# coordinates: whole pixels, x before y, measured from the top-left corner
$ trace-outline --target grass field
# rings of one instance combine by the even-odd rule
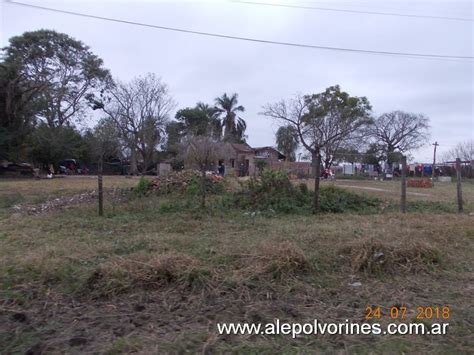
[[[204,210],[178,196],[114,199],[113,195],[105,202],[105,217],[98,217],[96,205],[90,202],[42,213],[28,215],[17,211],[15,205],[40,203],[96,189],[96,180],[85,176],[48,180],[0,180],[0,326],[0,353],[6,353],[106,353],[220,353],[224,352],[305,353],[469,353],[473,347],[474,301],[474,217],[472,213],[474,184],[463,184],[467,212],[463,214],[423,211],[403,215],[396,212],[373,214],[277,215],[270,217],[211,207]],[[391,305],[407,305],[407,322],[415,319],[417,306],[447,305],[451,309],[448,335],[303,336],[293,339],[289,335],[261,336],[218,335],[216,325],[220,322],[271,322],[277,318],[284,322],[310,322],[314,319],[329,322],[364,321],[366,305],[381,305],[386,314]],[[340,180],[335,183],[360,193],[373,194],[388,200],[397,200],[398,182],[381,182]],[[434,189],[409,189],[408,200],[454,204],[455,184],[436,184]],[[105,177],[105,189],[129,188],[137,183],[137,178]],[[382,260],[373,261],[374,252],[383,252]],[[379,322],[385,325],[389,320],[386,315]],[[426,325],[436,321],[424,319]]]
[[[0,195],[4,201],[9,201],[10,205],[16,203],[38,203],[61,196],[95,190],[97,189],[97,176],[68,176],[60,178],[35,180],[36,179],[4,179],[0,180]],[[121,188],[128,188],[136,185],[138,177],[112,176],[107,176],[104,180],[104,188],[108,189]]]

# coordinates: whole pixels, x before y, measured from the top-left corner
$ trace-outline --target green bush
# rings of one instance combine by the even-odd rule
[[[248,210],[273,210],[277,212],[288,213],[304,212],[310,205],[311,195],[302,193],[300,190],[295,189],[288,177],[287,173],[280,171],[264,170],[261,175],[261,179],[250,179],[247,183],[242,185],[242,189],[232,194],[231,203],[236,207]]]
[[[308,185],[305,183],[299,183],[298,185],[298,189],[299,189],[301,193],[306,194],[310,193],[309,192]]]
[[[138,196],[142,196],[146,195],[150,188],[150,181],[143,176],[142,175],[137,185],[133,190],[136,195]]]
[[[322,212],[340,213],[345,212],[368,212],[377,210],[380,204],[380,200],[374,197],[358,194],[345,189],[334,186],[322,186],[320,192],[320,207]]]
[[[212,180],[212,177],[206,176],[205,184],[205,188],[206,194],[221,194],[224,190],[224,180],[218,182]],[[196,176],[191,179],[186,189],[186,193],[192,196],[198,195],[202,193],[201,189],[202,189],[202,176]]]
[[[314,192],[309,191],[306,184],[299,184],[296,188],[290,181],[287,173],[280,171],[275,171],[267,170],[262,173],[261,179],[252,179],[242,186],[241,191],[232,194],[231,198],[225,199],[226,203],[230,203],[234,206],[247,210],[257,210],[262,211],[271,210],[282,213],[308,213],[312,211],[312,205],[314,197]],[[320,192],[320,211],[324,213],[333,213],[352,212],[359,213],[374,212],[378,211],[380,200],[376,198],[357,194],[344,189],[333,186],[322,186]]]

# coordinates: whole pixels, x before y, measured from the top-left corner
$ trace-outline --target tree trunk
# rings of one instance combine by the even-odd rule
[[[315,172],[314,191],[313,212],[315,214],[319,212],[320,208],[320,188],[321,160],[320,150],[318,147],[313,153],[313,157],[312,159],[315,164]]]
[[[388,150],[387,156],[387,160],[388,171],[389,173],[393,173],[393,164],[394,156],[395,152],[394,149],[393,149],[389,147]],[[386,171],[387,169],[387,168],[385,169]]]
[[[137,173],[137,165],[136,152],[135,148],[131,148],[131,163],[130,172],[132,175],[136,175]]]
[[[142,154],[143,158],[143,163],[144,165],[142,171],[142,175],[147,175],[148,171],[149,163],[150,159],[149,161],[148,157],[146,150],[144,154]]]
[[[100,156],[98,167],[98,210],[99,216],[103,216],[103,166],[103,155]]]
[[[205,208],[206,190],[206,171],[204,170],[202,171],[201,182],[201,207],[204,208]]]
[[[324,162],[324,167],[325,169],[329,169],[331,166],[331,158],[329,157],[327,157]]]

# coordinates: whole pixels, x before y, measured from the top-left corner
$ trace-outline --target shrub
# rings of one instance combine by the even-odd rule
[[[224,192],[224,181],[222,178],[218,179],[215,179],[214,176],[206,176],[205,184],[205,188],[206,194],[218,194]],[[202,193],[201,189],[202,180],[201,182],[202,176],[194,176],[188,183],[186,188],[186,192],[190,195],[198,195]]]
[[[268,164],[266,160],[264,160],[258,159],[260,160],[256,160],[255,165],[257,167],[259,174],[261,174],[267,166]]]
[[[306,183],[299,183],[298,185],[298,189],[299,189],[301,193],[306,194],[310,193],[309,192],[309,191],[308,187]]]
[[[345,212],[364,212],[376,210],[380,204],[380,200],[374,197],[358,194],[345,189],[334,186],[322,186],[320,192],[320,207],[322,212],[340,213]]]
[[[150,188],[151,182],[143,176],[142,175],[137,185],[133,190],[136,195],[142,196],[146,194],[149,190]]]
[[[250,179],[247,183],[243,184],[242,189],[232,195],[231,203],[240,208],[250,210],[272,210],[284,213],[291,213],[309,210],[311,194],[304,194],[299,190],[295,189],[288,177],[287,173],[283,171],[264,170],[260,179]]]
[[[241,191],[234,193],[231,200],[235,206],[248,210],[261,210],[259,211],[271,210],[283,213],[296,213],[300,212],[307,213],[311,212],[314,193],[308,190],[307,184],[299,184],[296,188],[291,182],[287,174],[282,171],[275,171],[267,170],[262,173],[261,179],[252,179],[242,186]],[[321,212],[331,213],[352,212],[365,212],[378,210],[380,202],[377,198],[357,194],[344,189],[333,186],[325,186],[320,189]]]

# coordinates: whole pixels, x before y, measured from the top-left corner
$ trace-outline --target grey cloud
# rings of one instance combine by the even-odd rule
[[[115,76],[123,80],[148,72],[155,72],[168,83],[180,107],[192,105],[198,101],[212,102],[215,97],[225,92],[237,92],[241,102],[247,109],[243,116],[248,122],[249,144],[254,145],[273,145],[276,124],[258,115],[262,105],[290,96],[297,92],[308,93],[320,92],[330,85],[338,84],[353,95],[368,97],[377,113],[397,109],[426,113],[431,119],[433,138],[449,146],[473,136],[473,62],[463,63],[313,50],[243,42],[162,31],[45,12],[1,3],[1,46],[6,45],[9,37],[40,28],[50,28],[67,33],[91,46],[92,50],[102,57]],[[473,22],[461,22],[322,12],[237,4],[229,1],[213,2],[155,1],[140,2],[114,1],[95,2],[89,1],[34,1],[35,4],[161,25],[256,38],[321,45],[408,52],[473,55]],[[420,1],[401,2],[368,1],[330,1],[331,6],[362,10],[394,10],[407,13],[473,17],[471,2],[437,1]],[[413,153],[417,160],[431,160],[431,150],[429,145]]]

